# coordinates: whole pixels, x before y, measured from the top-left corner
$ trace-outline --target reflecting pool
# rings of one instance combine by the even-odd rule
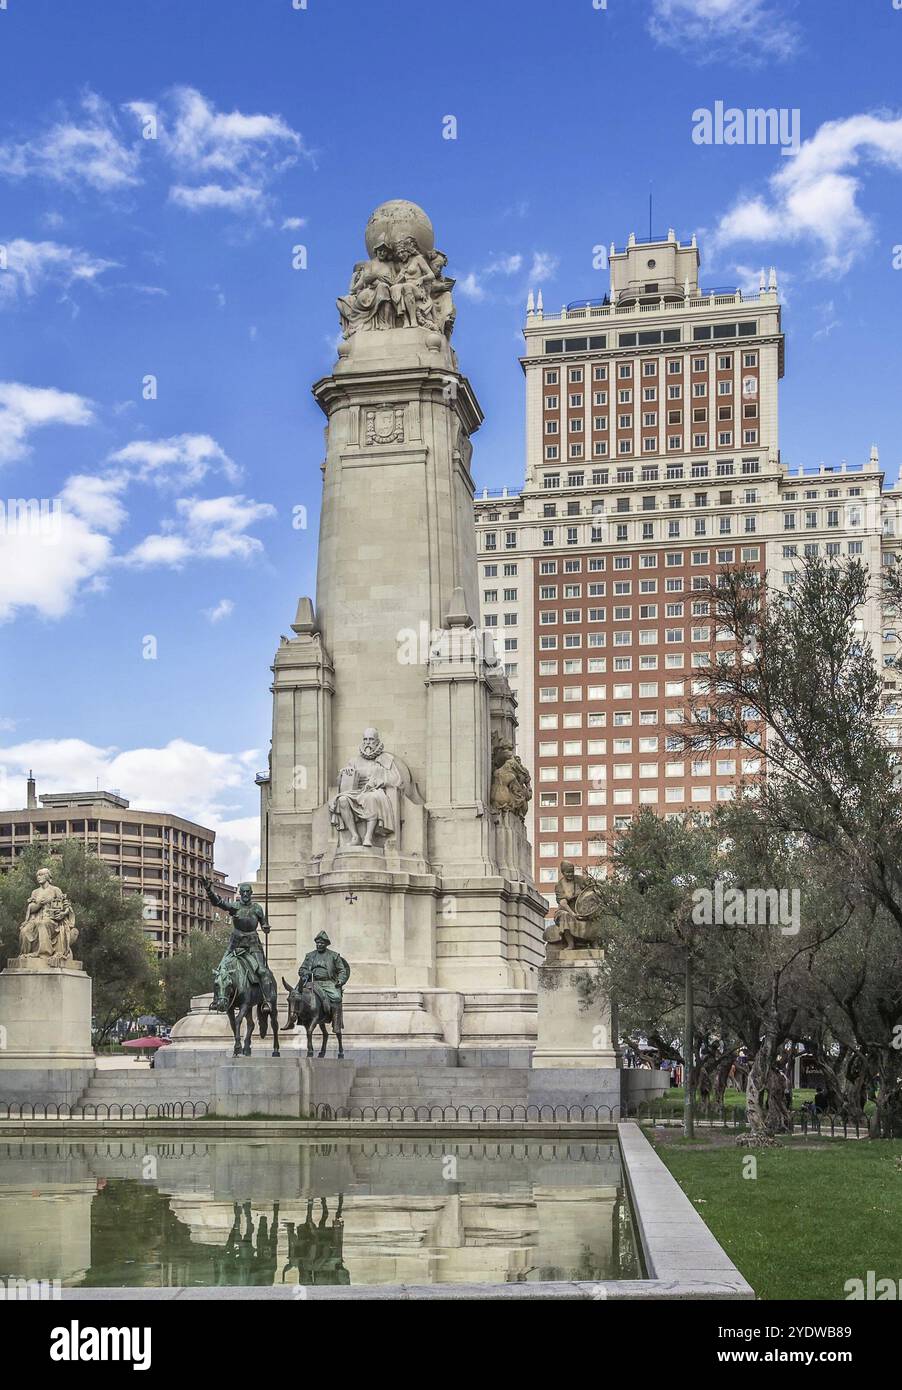
[[[0,1277],[60,1281],[63,1286],[106,1287],[304,1284],[359,1285],[641,1278],[628,1202],[624,1195],[619,1151],[615,1141],[462,1142],[433,1136],[427,1140],[391,1141],[204,1140],[0,1141]]]

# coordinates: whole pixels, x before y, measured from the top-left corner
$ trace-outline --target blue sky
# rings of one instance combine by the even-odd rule
[[[25,768],[34,765],[41,791],[114,785],[139,804],[173,809],[218,827],[224,867],[239,875],[255,867],[255,771],[265,766],[270,720],[269,661],[302,593],[313,593],[323,419],[308,389],[334,362],[337,314],[371,208],[389,197],[409,197],[427,208],[458,283],[455,345],[487,416],[473,456],[477,485],[516,484],[523,474],[521,328],[527,291],[542,288],[548,307],[606,290],[606,272],[593,268],[593,247],[647,232],[650,184],[656,229],[699,234],[704,284],[756,286],[759,267],[775,264],[786,302],[787,372],[781,395],[782,456],[793,464],[862,459],[876,442],[890,480],[899,474],[902,352],[899,339],[902,245],[902,11],[890,0],[652,0],[462,0],[436,8],[406,0],[208,0],[0,0],[0,497],[64,498],[60,530],[45,538],[0,533],[0,790],[4,806],[23,804]],[[725,106],[799,109],[802,150],[788,157],[772,145],[704,146],[692,142],[693,111]],[[307,269],[292,267],[295,246],[306,247]],[[457,118],[457,139],[442,138],[448,115]],[[144,379],[153,375],[157,399],[144,399]]]

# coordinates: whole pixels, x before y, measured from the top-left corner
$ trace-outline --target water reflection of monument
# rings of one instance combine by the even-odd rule
[[[416,1142],[351,1144],[155,1143],[143,1140],[60,1144],[7,1142],[0,1147],[0,1273],[60,1279],[67,1285],[102,1287],[133,1284],[153,1286],[431,1283],[622,1277],[635,1273],[630,1230],[625,1225],[619,1161],[615,1145]],[[148,1155],[155,1159],[157,1175],[152,1181],[135,1179]]]
[[[324,1197],[319,1198],[319,1221],[313,1220],[314,1199],[308,1199],[305,1221],[300,1223],[287,1222],[288,1260],[282,1270],[281,1279],[284,1284],[289,1269],[296,1271],[296,1282],[301,1285],[350,1285],[350,1275],[343,1262],[343,1240],[344,1230],[343,1213],[344,1195],[339,1193],[334,1213],[330,1214],[329,1205]]]

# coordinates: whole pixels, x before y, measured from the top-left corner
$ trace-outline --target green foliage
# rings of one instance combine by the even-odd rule
[[[56,845],[52,855],[40,844],[29,845],[9,872],[0,878],[0,954],[4,959],[19,954],[18,937],[29,897],[35,886],[35,870],[46,864],[52,868],[54,882],[68,895],[73,907],[78,937],[75,956],[82,961],[93,983],[93,1007],[97,1040],[102,1042],[118,1018],[156,1012],[159,998],[159,965],[153,948],[143,931],[140,898],[122,895],[119,883],[98,857],[85,850],[82,843],[72,840]]]
[[[159,1012],[162,1019],[171,1024],[188,1013],[192,996],[208,992],[212,987],[212,974],[226,950],[231,934],[231,927],[222,927],[208,934],[199,930],[192,931],[184,948],[171,957],[162,962],[162,999]]]
[[[873,1096],[881,1135],[902,1134],[902,1069],[897,1030],[902,1021],[902,791],[898,749],[885,738],[882,674],[857,624],[874,596],[868,572],[858,561],[800,560],[790,592],[768,590],[747,570],[724,571],[701,597],[734,648],[719,647],[708,668],[694,669],[688,716],[677,728],[684,758],[717,758],[728,748],[751,762],[745,786],[752,794],[718,808],[709,825],[642,815],[618,838],[604,899],[611,926],[607,970],[612,993],[620,1003],[622,1028],[643,1030],[670,1054],[680,1034],[687,962],[694,982],[696,1032],[718,1042],[710,1058],[744,1043],[751,1057],[747,1095],[751,1128],[784,1128],[788,1119],[781,1051],[787,1039],[812,1046],[834,1110],[860,1117]],[[794,894],[792,929],[770,917],[747,924],[698,924],[687,908],[693,885],[710,888],[716,878],[724,888]],[[893,601],[902,604],[902,578],[897,576]]]

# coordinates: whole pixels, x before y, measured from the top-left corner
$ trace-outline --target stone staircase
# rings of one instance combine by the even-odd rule
[[[196,1105],[199,1113],[203,1113],[201,1101],[211,1109],[214,1083],[213,1069],[144,1069],[125,1068],[97,1070],[77,1102],[78,1108],[97,1106],[103,1116],[105,1106],[162,1106],[184,1103],[190,1117],[190,1101]]]
[[[396,1067],[360,1067],[355,1075],[348,1103],[351,1112],[376,1109],[384,1114],[386,1107],[480,1107],[525,1106],[527,1102],[528,1073],[526,1069],[451,1067],[394,1068]]]

